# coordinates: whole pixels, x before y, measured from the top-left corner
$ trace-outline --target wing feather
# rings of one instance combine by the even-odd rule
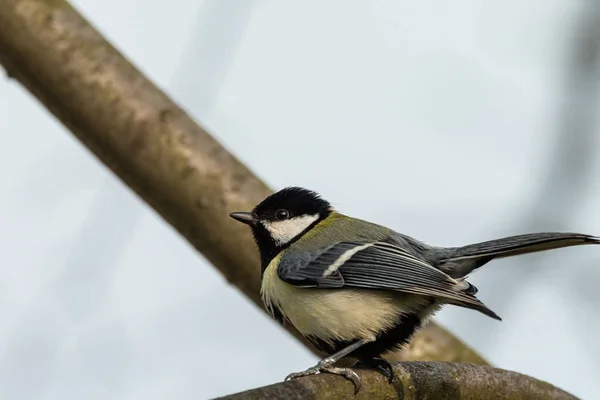
[[[442,271],[393,244],[382,242],[365,243],[355,242],[343,242],[314,253],[312,257],[301,257],[302,261],[294,254],[286,255],[282,258],[278,268],[279,277],[286,282],[300,287],[333,288],[349,287],[382,290],[390,290],[442,298],[453,304],[478,310],[493,318],[500,319],[495,313],[488,308],[469,291],[470,285],[454,279]]]

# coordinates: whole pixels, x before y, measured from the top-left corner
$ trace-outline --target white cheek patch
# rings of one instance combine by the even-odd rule
[[[312,224],[319,219],[319,214],[314,215],[307,215],[291,218],[287,220],[270,222],[262,221],[262,223],[267,230],[278,245],[282,245],[288,243]]]

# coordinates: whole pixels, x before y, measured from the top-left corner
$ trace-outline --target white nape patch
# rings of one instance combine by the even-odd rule
[[[355,254],[360,251],[372,246],[373,246],[373,243],[368,243],[363,245],[352,248],[343,253],[336,261],[327,268],[323,274],[323,277],[327,277],[333,273],[339,268]]]
[[[269,222],[265,221],[261,221],[264,226],[269,232],[271,236],[275,241],[277,245],[283,245],[289,242],[302,232],[312,224],[319,219],[319,214],[313,215],[305,215],[281,221],[275,221]]]

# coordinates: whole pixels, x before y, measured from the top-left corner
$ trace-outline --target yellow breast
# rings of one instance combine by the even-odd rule
[[[357,289],[333,289],[299,288],[285,282],[280,279],[277,273],[277,266],[282,255],[278,255],[267,267],[263,276],[261,295],[268,311],[273,315],[273,307],[277,307],[286,318],[305,336],[313,336],[330,343],[335,340],[350,341],[361,339],[371,341],[375,340],[377,334],[393,327],[399,319],[400,315],[409,311],[425,301],[422,297],[393,292]]]

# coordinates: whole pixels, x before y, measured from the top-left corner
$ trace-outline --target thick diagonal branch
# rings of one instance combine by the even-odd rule
[[[378,372],[357,370],[362,380],[362,388],[357,396],[353,395],[354,385],[343,377],[329,374],[322,374],[254,389],[220,398],[222,400],[257,400],[261,399],[310,400],[372,399],[403,400],[483,400],[575,400],[574,396],[545,382],[514,372],[478,365],[432,362],[407,362],[394,365],[395,382],[391,384]]]
[[[19,81],[51,111],[86,146],[202,253],[234,285],[258,305],[262,306],[259,297],[260,274],[257,253],[248,230],[228,218],[228,212],[249,209],[270,193],[270,189],[216,141],[121,55],[64,0],[1,0],[0,5],[0,61],[9,75]],[[484,363],[481,358],[448,333],[433,325],[420,333],[408,353],[396,353],[391,359],[430,359]],[[291,330],[304,344],[309,344]]]

